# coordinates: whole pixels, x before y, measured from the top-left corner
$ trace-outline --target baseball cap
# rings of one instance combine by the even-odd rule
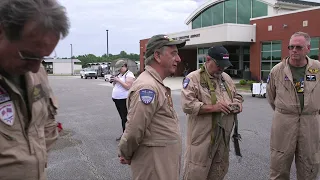
[[[208,49],[208,55],[215,60],[218,66],[223,68],[232,66],[231,62],[229,60],[229,54],[227,50],[222,46],[215,46]]]
[[[186,42],[187,41],[178,40],[174,40],[170,38],[167,35],[161,34],[153,36],[149,39],[149,40],[146,47],[146,52],[145,57],[147,58],[153,54],[155,50],[160,48],[164,46],[171,46],[175,45],[178,47],[176,48],[181,48],[185,46]]]
[[[124,60],[118,60],[115,65],[115,71],[119,71],[121,68],[122,67],[126,64],[128,63]]]

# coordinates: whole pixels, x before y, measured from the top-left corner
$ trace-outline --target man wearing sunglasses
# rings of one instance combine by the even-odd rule
[[[58,136],[57,127],[55,116],[57,108],[56,101],[50,88],[45,69],[41,64],[44,56],[49,56],[57,45],[60,37],[64,37],[68,34],[69,24],[64,7],[59,4],[56,0],[1,0],[0,3],[0,179],[6,179],[43,180],[47,180],[45,170],[47,163],[47,152],[56,140]]]
[[[302,32],[297,32],[291,36],[288,48],[289,50],[289,56],[272,68],[267,81],[267,98],[274,112],[270,138],[271,162],[270,169],[271,167],[270,180],[289,180],[291,165],[295,158],[298,180],[316,180],[319,169],[320,157],[320,115],[319,117],[320,103],[319,97],[320,91],[320,86],[319,82],[320,76],[320,63],[316,60],[310,59],[307,55],[310,51],[310,36]]]
[[[183,111],[187,114],[187,123],[188,123],[185,161],[184,170],[184,180],[203,180],[207,179],[214,180],[223,180],[228,171],[229,163],[229,143],[232,130],[234,126],[235,114],[242,112],[242,104],[243,100],[242,96],[237,93],[234,83],[230,76],[223,71],[232,65],[229,59],[228,51],[222,46],[210,47],[206,57],[206,61],[203,67],[187,75],[183,82],[183,87],[181,95],[181,99]]]

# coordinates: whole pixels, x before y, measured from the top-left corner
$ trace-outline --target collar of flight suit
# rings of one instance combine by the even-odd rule
[[[150,75],[154,77],[153,78],[157,80],[161,85],[165,86],[163,83],[163,81],[158,72],[156,72],[156,70],[150,66],[148,64],[145,68],[146,71],[149,72]]]
[[[289,61],[290,57],[286,57],[284,60],[284,72],[291,82],[293,82],[293,78],[289,63]],[[313,60],[307,56],[306,57],[307,61],[308,61],[306,66],[306,70],[307,72],[309,68],[310,69],[313,65]]]

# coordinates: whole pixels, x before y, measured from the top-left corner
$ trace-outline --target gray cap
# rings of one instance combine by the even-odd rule
[[[119,71],[121,68],[122,67],[126,64],[128,63],[124,60],[118,60],[115,65],[115,71]]]

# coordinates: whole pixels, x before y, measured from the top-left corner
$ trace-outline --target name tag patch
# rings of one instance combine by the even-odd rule
[[[0,86],[0,104],[5,102],[10,101],[10,97],[8,93]]]
[[[139,91],[140,98],[143,103],[147,105],[151,103],[154,99],[155,95],[155,92],[153,90],[147,89],[143,89]]]
[[[306,81],[316,81],[316,75],[306,75]]]
[[[14,110],[14,106],[12,101],[9,102],[5,103],[4,103],[0,105],[0,117],[1,121],[10,126],[12,126],[14,123],[14,114],[15,114]]]

